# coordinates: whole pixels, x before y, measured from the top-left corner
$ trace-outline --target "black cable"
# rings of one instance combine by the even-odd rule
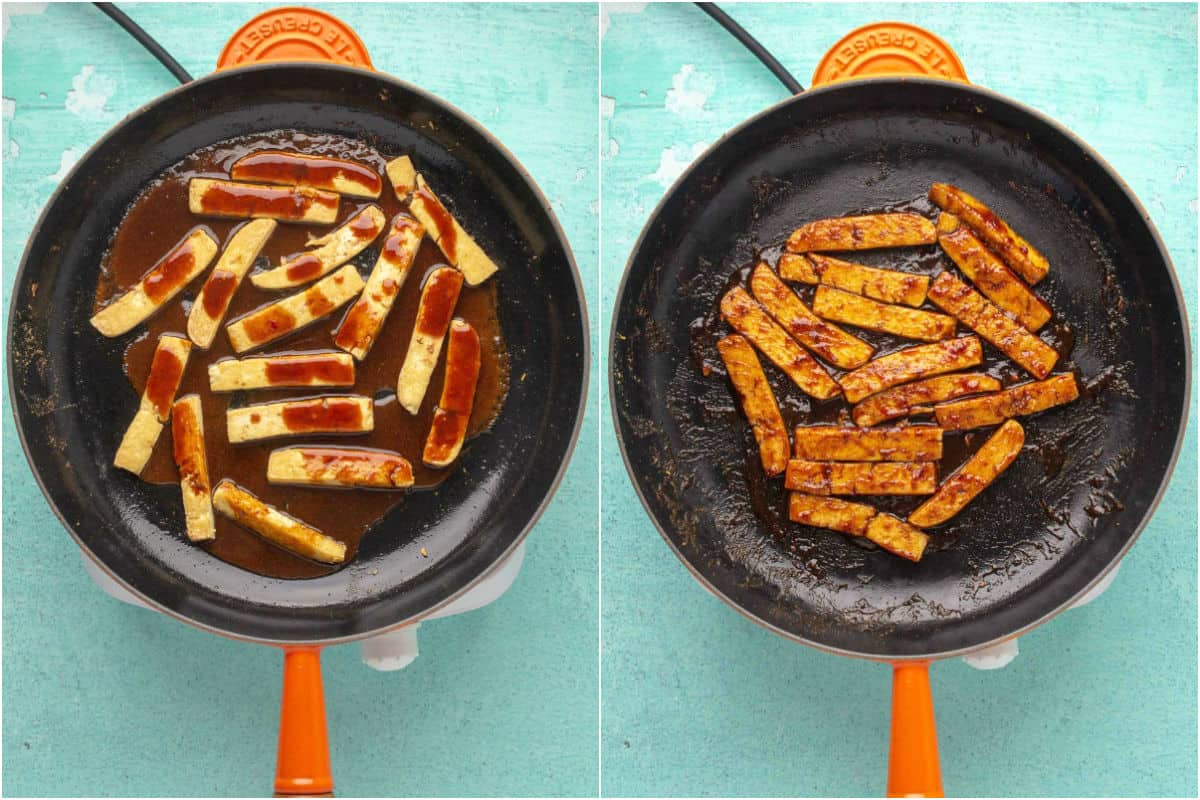
[[[768,70],[777,77],[792,94],[801,94],[805,89],[779,61],[772,56],[767,50],[740,25],[714,3],[706,2],[696,2],[697,6],[725,29],[761,61]]]
[[[98,2],[93,4],[118,24],[131,36],[142,45],[181,83],[188,83],[194,78],[154,39],[142,28],[123,12],[111,3],[104,3]]]

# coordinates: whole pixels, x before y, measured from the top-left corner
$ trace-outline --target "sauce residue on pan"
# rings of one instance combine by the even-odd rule
[[[224,331],[219,331],[209,351],[193,348],[176,396],[201,394],[210,480],[213,485],[228,477],[264,501],[347,544],[347,563],[352,560],[365,533],[393,507],[406,501],[407,492],[431,488],[454,474],[456,468],[430,469],[420,462],[445,374],[444,351],[417,416],[406,413],[395,400],[395,384],[415,324],[421,285],[434,266],[446,260],[436,244],[426,236],[379,337],[365,361],[357,363],[354,385],[338,391],[374,398],[374,431],[348,436],[307,435],[273,441],[229,445],[225,425],[226,408],[312,396],[328,392],[327,388],[265,389],[214,395],[208,387],[208,365],[235,356]],[[104,258],[96,295],[96,307],[138,282],[146,270],[200,221],[188,211],[187,179],[191,177],[224,177],[232,163],[256,149],[295,149],[302,139],[305,150],[364,163],[383,173],[387,158],[365,143],[336,135],[281,131],[225,141],[195,153],[149,185],[130,208]],[[414,487],[405,491],[321,488],[271,485],[265,480],[268,455],[279,447],[328,445],[398,452],[412,463]],[[468,436],[484,431],[500,411],[508,388],[508,360],[497,312],[496,279],[477,287],[463,287],[453,313],[475,327],[481,338],[481,368]],[[284,578],[314,577],[338,568],[295,556],[218,514],[216,540],[201,545],[218,558],[260,574]],[[199,277],[137,331],[125,354],[124,369],[136,394],[141,395],[159,334],[186,335],[186,317],[203,281]],[[329,226],[279,225],[256,261],[256,269],[265,269],[306,248],[309,234],[321,235],[343,223],[371,201],[342,198],[337,221]],[[334,332],[345,314],[340,311],[266,347],[249,352],[245,356],[331,352]],[[141,477],[152,483],[177,485],[179,479],[168,425]],[[225,323],[296,291],[262,291],[245,279],[233,295]],[[208,218],[201,220],[223,246],[243,220]],[[351,261],[365,279],[376,261],[382,242],[373,243]],[[375,201],[389,221],[403,208],[390,190]],[[131,392],[130,415],[137,400]]]

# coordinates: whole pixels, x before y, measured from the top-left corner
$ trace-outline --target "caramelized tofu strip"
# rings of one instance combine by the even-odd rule
[[[869,427],[890,419],[906,416],[927,405],[968,395],[997,391],[1003,386],[999,380],[983,373],[964,373],[951,375],[944,375],[895,387],[876,394],[857,404],[851,413],[856,426]]]
[[[389,232],[362,294],[349,311],[336,332],[334,343],[360,361],[364,359],[378,336],[399,292],[403,285],[425,232],[423,227],[417,220],[402,211],[393,218]]]
[[[936,493],[919,506],[908,518],[909,523],[923,528],[942,524],[957,514],[1012,464],[1019,454],[1025,441],[1024,429],[1014,420],[1009,420],[1002,425],[966,462],[937,489]]]
[[[253,151],[232,164],[230,175],[235,181],[243,181],[305,187],[329,191],[348,196],[374,199],[380,196],[382,189],[382,178],[373,168],[355,161],[276,150]]]
[[[975,398],[940,404],[934,407],[934,413],[940,425],[947,429],[967,429],[997,424],[1013,417],[1032,414],[1073,401],[1078,398],[1078,389],[1074,375],[1070,373],[1064,373],[1039,381],[1017,385],[997,393]]]
[[[866,538],[888,552],[915,562],[920,560],[927,546],[929,538],[926,533],[896,517],[885,513],[880,513],[872,519],[865,534]]]
[[[1033,293],[1003,262],[986,249],[976,236],[952,214],[942,213],[938,219],[939,244],[959,268],[984,295],[1031,332],[1036,332],[1053,316],[1050,307]]]
[[[799,459],[826,461],[935,461],[942,457],[942,429],[930,426],[911,426],[898,428],[873,430],[825,425],[809,427],[797,427],[794,432],[794,455]]]
[[[386,164],[386,171],[389,181],[392,185],[397,199],[403,202],[407,202],[408,198],[417,188],[416,181],[417,173],[410,157],[406,155],[395,158]]]
[[[189,182],[189,209],[194,215],[230,218],[269,218],[285,222],[315,224],[332,224],[336,219],[340,198],[334,193],[302,187],[282,187],[205,178],[192,178]]]
[[[338,564],[345,560],[346,549],[345,545],[262,501],[257,497],[226,478],[218,484],[213,495],[213,504],[220,513],[271,542],[295,554],[321,563]]]
[[[1058,355],[1054,349],[1004,314],[993,304],[965,283],[948,272],[943,272],[935,280],[929,291],[929,300],[951,314],[1007,355],[1011,359],[1039,379],[1047,377],[1057,361]]]
[[[955,371],[978,365],[982,359],[982,345],[976,336],[965,336],[930,344],[914,346],[878,358],[841,378],[840,382],[847,400],[852,403],[856,403],[871,395],[889,388],[915,380]]]
[[[347,265],[304,290],[259,308],[241,317],[227,326],[226,330],[234,350],[240,353],[262,346],[292,333],[326,316],[349,301],[361,292],[364,284],[354,265]]]
[[[287,258],[280,266],[251,275],[251,281],[257,288],[269,290],[289,288],[305,284],[328,273],[357,255],[369,246],[378,236],[385,224],[385,218],[378,206],[371,204],[359,211],[338,228],[321,237],[310,239],[308,245],[316,249]]]
[[[785,488],[816,495],[920,495],[933,493],[937,487],[936,465],[932,462],[839,462],[793,459],[788,462],[785,479]]]
[[[124,435],[114,458],[114,465],[139,476],[151,455],[165,422],[169,419],[174,398],[179,386],[191,350],[191,342],[184,338],[170,335],[164,335],[159,338],[152,360],[150,370],[137,411]]]
[[[895,305],[884,304],[868,298],[823,285],[817,288],[812,309],[818,316],[869,330],[887,333],[906,338],[924,341],[938,341],[952,337],[956,329],[955,319],[946,315]]]
[[[853,369],[867,362],[874,353],[874,348],[862,340],[819,318],[803,302],[765,263],[760,263],[753,271],[750,282],[751,290],[755,298],[770,315],[795,339],[814,353],[828,362],[842,369]]]
[[[1024,279],[1032,286],[1044,278],[1050,268],[1047,259],[984,204],[961,189],[950,184],[934,183],[928,196],[940,208],[957,216],[969,226]]]
[[[920,215],[908,213],[891,213],[861,216],[823,219],[811,222],[799,228],[791,234],[786,245],[788,250],[795,253],[802,253],[814,251],[849,251],[929,244],[936,242],[936,233],[933,223]]]
[[[203,418],[200,395],[190,394],[175,402],[172,412],[172,431],[174,458],[180,474],[180,482],[187,534],[190,541],[208,541],[216,537],[204,436]]]
[[[187,326],[189,338],[201,349],[209,349],[224,318],[234,294],[268,239],[276,229],[278,223],[269,219],[261,219],[248,222],[238,228],[227,242],[224,250],[202,287],[190,311]]]
[[[462,319],[455,318],[451,323],[448,336],[446,368],[442,392],[423,451],[423,463],[434,468],[446,468],[457,459],[465,439],[472,409],[480,365],[480,341],[473,327]]]
[[[325,447],[291,447],[274,450],[269,457],[267,471],[268,481],[274,484],[326,487],[396,489],[411,487],[414,482],[411,464],[398,453],[368,449]]]
[[[463,282],[463,274],[444,265],[430,273],[424,285],[409,346],[397,380],[397,398],[403,408],[413,415],[418,413],[441,350]]]
[[[919,307],[924,301],[930,280],[928,276],[866,266],[813,253],[808,257],[819,276],[819,282],[846,291],[872,298],[885,303]]]
[[[778,272],[781,279],[792,282],[799,282],[814,285],[820,282],[820,276],[814,264],[809,257],[801,254],[785,253],[780,256],[778,263]]]
[[[214,392],[228,392],[257,389],[321,386],[352,386],[355,381],[355,365],[352,357],[342,353],[313,352],[234,359],[224,359],[208,366],[210,389]]]
[[[735,334],[724,337],[717,342],[717,347],[759,447],[762,466],[765,473],[771,476],[778,475],[786,469],[790,448],[787,431],[776,400],[753,348],[744,337]]]
[[[829,399],[838,395],[840,391],[837,384],[819,363],[815,360],[771,318],[763,309],[741,286],[735,286],[724,295],[721,302],[722,316],[734,329],[745,337],[807,394],[821,400]]]
[[[109,303],[91,318],[90,323],[105,337],[116,337],[131,330],[157,312],[205,269],[217,253],[219,243],[203,228],[193,228],[130,289]]]
[[[858,536],[865,536],[870,522],[877,512],[872,506],[828,497],[808,495],[800,492],[791,492],[789,498],[789,520],[802,524],[827,529]]]
[[[252,405],[228,409],[226,413],[227,436],[230,443],[239,443],[290,436],[314,434],[338,434],[351,435],[371,432],[374,428],[373,403],[371,397],[353,396],[330,396]]]

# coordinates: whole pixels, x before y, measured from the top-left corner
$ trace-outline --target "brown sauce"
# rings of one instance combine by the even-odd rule
[[[326,479],[330,478],[347,483],[366,481],[403,485],[412,482],[412,466],[407,460],[395,453],[374,450],[326,447],[304,449],[301,454],[305,471],[314,478]]]
[[[219,215],[242,217],[265,216],[294,220],[302,219],[312,206],[318,204],[324,207],[332,205],[326,198],[310,191],[306,192],[291,188],[284,188],[226,183],[218,183],[210,186],[201,197],[200,206],[208,212]]]
[[[267,381],[276,386],[304,386],[317,382],[340,385],[354,385],[354,365],[338,358],[333,354],[318,354],[314,355],[290,358],[286,360],[268,362],[264,368]]]
[[[360,240],[370,240],[375,238],[379,232],[379,228],[374,219],[368,214],[359,214],[348,223],[349,228],[356,238]]]
[[[480,345],[477,337],[472,329],[452,326],[449,336],[450,341],[447,359],[447,373],[439,403],[441,408],[469,415],[479,366],[480,352]]]
[[[451,268],[443,267],[431,273],[423,288],[420,312],[416,324],[419,332],[432,337],[438,337],[444,335],[454,310],[463,283],[462,274]]]
[[[299,402],[286,406],[281,413],[284,424],[290,430],[296,432],[323,432],[344,431],[357,432],[363,424],[363,414],[359,404],[351,401],[332,398],[322,398],[308,401]]]
[[[435,415],[425,447],[423,458],[433,461],[444,461],[465,435],[467,420],[465,416],[456,412],[443,409],[439,409]]]
[[[239,281],[235,274],[225,269],[216,269],[210,275],[203,287],[202,296],[204,310],[211,319],[218,319],[226,309],[230,299],[238,285]]]
[[[306,254],[300,256],[290,263],[285,274],[290,281],[302,282],[318,277],[324,265],[320,258],[311,254]]]
[[[436,238],[442,250],[451,261],[457,261],[457,233],[452,216],[428,188],[423,186],[416,193],[424,202],[426,211],[433,220],[436,228]]]
[[[340,177],[361,185],[368,193],[379,193],[382,188],[382,178],[370,166],[346,160],[310,156],[300,157],[295,154],[281,151],[251,153],[232,166],[232,174],[235,180],[260,181],[271,183],[300,184],[335,191],[335,180]]]
[[[255,343],[265,342],[283,335],[295,328],[298,320],[285,308],[272,305],[245,319],[244,324],[246,335]]]
[[[145,388],[145,394],[148,400],[154,407],[160,419],[166,419],[179,384],[184,367],[182,360],[173,352],[166,348],[158,348],[154,353]]]
[[[143,290],[152,302],[160,303],[178,289],[188,278],[195,265],[195,257],[189,233],[177,248],[167,255],[148,273],[142,281]]]

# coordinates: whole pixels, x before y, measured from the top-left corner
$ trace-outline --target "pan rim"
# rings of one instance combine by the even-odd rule
[[[1022,626],[974,645],[918,654],[864,652],[818,642],[785,629],[753,614],[719,589],[686,558],[655,515],[633,469],[621,426],[616,397],[616,372],[611,368],[618,339],[615,323],[610,327],[607,355],[610,366],[607,384],[612,424],[625,469],[645,513],[674,555],[703,588],[752,622],[779,636],[830,654],[879,662],[923,662],[947,659],[981,652],[1001,643],[1023,636],[1076,604],[1120,564],[1157,511],[1174,474],[1187,429],[1192,392],[1192,346],[1187,308],[1173,261],[1153,221],[1129,185],[1098,152],[1068,128],[1039,110],[980,85],[928,77],[878,77],[857,79],[820,86],[786,98],[753,115],[728,130],[692,162],[669,187],[648,216],[626,260],[610,319],[615,321],[626,293],[632,268],[655,221],[683,184],[719,147],[767,117],[808,98],[832,93],[856,91],[857,87],[927,85],[971,92],[1025,113],[1052,129],[1090,158],[1112,179],[1139,215],[1167,268],[1182,329],[1185,361],[1182,411],[1168,465],[1146,510],[1123,546],[1097,575],[1067,600]]]

